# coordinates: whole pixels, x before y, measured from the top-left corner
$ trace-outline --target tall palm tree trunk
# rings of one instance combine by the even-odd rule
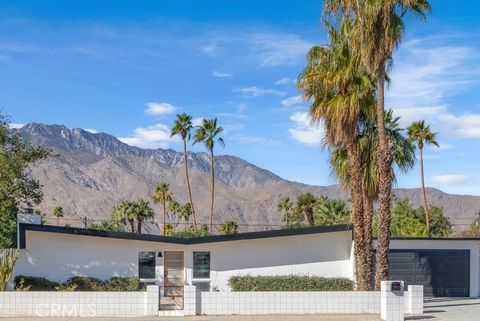
[[[355,266],[355,278],[357,283],[356,290],[363,291],[367,290],[368,282],[367,282],[365,270],[366,266],[366,255],[364,237],[364,229],[362,185],[361,166],[361,162],[355,142],[349,144],[347,149],[350,166],[350,184],[352,208],[352,216],[354,240]]]
[[[143,223],[141,219],[139,221],[138,219],[137,226],[137,232],[141,234],[142,228],[142,223]]]
[[[209,220],[209,227],[210,233],[212,233],[213,221],[213,214],[215,195],[215,181],[214,162],[214,158],[213,147],[210,151],[211,156],[211,182],[212,186],[211,201],[210,213]]]
[[[422,189],[424,205],[425,212],[426,226],[427,237],[431,237],[430,226],[430,217],[428,204],[427,199],[425,183],[424,171],[423,150],[423,146],[421,146],[420,148],[419,146],[420,157],[421,175],[422,185]]]
[[[167,234],[167,218],[166,203],[164,199],[163,202],[163,235],[166,236]]]
[[[184,161],[185,167],[186,179],[189,196],[190,204],[191,204],[193,219],[194,227],[196,230],[197,226],[197,223],[195,211],[193,201],[191,190],[190,182],[189,179],[188,160],[186,143],[186,139],[183,140],[184,144]]]
[[[134,228],[134,220],[129,220],[130,227],[131,231],[131,233],[134,233],[135,229]]]
[[[364,196],[363,200],[364,202],[364,236],[366,259],[366,270],[365,268],[366,275],[366,279],[368,282],[368,286],[367,290],[372,290],[373,284],[373,238],[372,231],[374,210],[373,207],[373,199],[364,192],[363,194]]]
[[[384,64],[380,64],[379,70],[377,73],[377,105],[376,112],[379,141],[378,151],[379,175],[379,189],[378,196],[380,220],[377,245],[376,262],[375,289],[379,291],[382,280],[387,280],[389,273],[389,248],[390,244],[391,204],[391,186],[392,182],[391,167],[391,162],[389,162],[389,152],[388,141],[386,135],[384,120],[384,105],[385,83],[385,75]]]

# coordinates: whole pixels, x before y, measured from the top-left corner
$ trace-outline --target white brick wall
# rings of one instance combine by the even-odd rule
[[[148,286],[146,292],[13,292],[15,291],[0,292],[0,317],[33,316],[80,316],[84,317],[93,316],[113,316],[118,317],[135,316],[158,315],[158,286]]]
[[[362,292],[358,291],[342,292],[198,292],[195,293],[197,297],[196,306],[196,313],[208,315],[225,315],[238,314],[243,315],[270,314],[380,314],[381,310],[381,297],[380,292]],[[423,314],[423,288],[421,287],[412,287],[413,292],[405,291],[405,296],[410,298],[406,304],[399,309],[404,308],[407,314]],[[189,314],[185,313],[185,315],[192,315],[192,310],[188,310]],[[186,291],[185,304],[187,301],[187,289]],[[187,303],[184,308],[187,309]]]

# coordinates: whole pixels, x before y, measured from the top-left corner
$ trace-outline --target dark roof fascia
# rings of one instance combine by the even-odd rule
[[[189,245],[194,244],[212,243],[254,239],[258,239],[275,237],[304,235],[325,233],[347,231],[352,231],[351,225],[340,225],[292,229],[254,232],[240,233],[232,235],[217,235],[204,237],[190,238],[185,238],[169,237],[157,235],[133,233],[121,232],[114,232],[88,229],[71,227],[66,227],[46,225],[30,224],[19,224],[19,247],[23,249],[26,248],[26,231],[32,231],[56,233],[74,235],[88,236],[121,239],[168,243]]]
[[[460,238],[454,237],[442,237],[438,238],[432,237],[429,238],[425,237],[392,237],[391,240],[417,240],[424,241],[422,240],[429,241],[480,241],[480,238],[472,238],[464,237]],[[377,239],[376,237],[375,240]]]

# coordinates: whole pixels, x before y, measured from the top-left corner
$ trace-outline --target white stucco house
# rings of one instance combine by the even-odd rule
[[[347,225],[245,233],[228,236],[220,235],[199,238],[183,239],[154,235],[99,231],[86,229],[32,224],[19,224],[19,247],[23,251],[15,269],[15,275],[37,276],[56,281],[62,281],[73,276],[87,276],[107,279],[114,276],[137,277],[144,281],[153,282],[164,288],[164,293],[171,295],[181,292],[184,285],[195,285],[203,291],[229,291],[228,280],[231,276],[244,275],[303,275],[354,278],[352,228]],[[479,297],[479,239],[393,239],[391,245],[391,279],[403,279],[408,284],[424,284],[425,296],[454,296]]]

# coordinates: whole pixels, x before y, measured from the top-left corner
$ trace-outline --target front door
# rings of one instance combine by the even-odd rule
[[[179,297],[183,297],[184,281],[184,251],[164,251],[164,296],[174,298]]]

